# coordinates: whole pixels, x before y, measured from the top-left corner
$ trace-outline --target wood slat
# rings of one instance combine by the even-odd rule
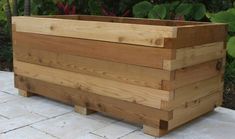
[[[156,25],[173,26],[178,26],[191,25],[206,24],[210,24],[212,23],[202,22],[189,21],[175,20],[166,20],[154,19],[136,18],[130,17],[132,18],[126,17],[121,17],[107,16],[103,16],[85,15],[51,15],[47,16],[48,15],[44,16],[36,16],[34,17],[51,18],[68,19],[78,20],[95,21],[109,22],[126,23],[139,24]]]
[[[114,117],[136,123],[147,123],[153,126],[159,126],[159,119],[169,120],[172,119],[172,112],[168,112],[137,104],[112,98],[99,95],[92,93],[79,91],[79,90],[46,82],[18,75],[15,75],[15,83],[16,87],[25,90],[44,96],[67,104],[84,106],[84,107],[95,110]]]
[[[160,137],[165,135],[169,132],[165,129],[162,129],[153,127],[149,125],[143,125],[143,132],[146,134],[153,136]]]
[[[162,38],[176,38],[177,29],[174,27],[147,25],[134,24],[122,23],[113,23],[93,21],[70,20],[50,18],[25,17],[24,17],[13,17],[12,21],[16,26],[16,31],[18,32],[39,33],[37,34],[51,35],[78,38],[96,40],[122,43],[142,45],[156,47],[164,47],[162,43]]]
[[[116,62],[143,66],[157,68],[162,68],[164,59],[173,59],[175,54],[174,50],[148,47],[144,47],[133,45],[122,44],[106,42],[88,40],[60,37],[42,35],[29,33],[23,33],[13,32],[14,39],[13,42],[15,47],[27,47],[27,49],[33,48],[42,49],[42,50],[73,55],[93,58]]]
[[[209,79],[200,81],[186,86],[175,89],[174,94],[174,100],[173,100],[169,102],[165,102],[165,105],[165,106],[162,106],[162,109],[171,110],[175,109],[180,106],[182,105],[186,105],[191,101],[199,99],[203,97],[209,96],[215,92],[219,91],[223,92],[223,86],[222,75],[220,74],[218,75],[213,77]],[[162,103],[163,105],[164,105],[164,103]],[[163,108],[164,107],[166,108]]]
[[[217,66],[222,62],[222,59],[217,59],[219,60],[215,60],[200,64],[176,70],[175,69],[173,80],[169,81],[163,81],[163,85],[162,89],[165,90],[174,90],[180,87],[190,84],[207,79],[211,78],[219,74],[223,70],[224,66],[222,66],[219,70]]]
[[[224,42],[216,42],[218,43],[206,44],[193,47],[184,48],[178,49],[176,51],[176,59],[172,60],[164,60],[163,65],[163,69],[168,70],[174,70],[190,66],[203,63],[209,61],[222,58],[225,57],[226,53],[226,51],[224,48]]]
[[[171,80],[172,76],[171,72],[163,70],[144,67],[132,65],[113,62],[90,58],[70,55],[41,50],[40,48],[34,49],[29,48],[24,46],[20,47],[15,46],[14,48],[15,58],[16,60],[39,65],[60,69],[76,72],[89,75],[118,81],[132,84],[137,85],[159,89],[162,89],[162,80]]]
[[[215,106],[219,106],[217,105],[221,103],[221,92],[217,92],[211,95],[204,97],[192,102],[185,106],[183,106],[173,111],[173,119],[168,122],[168,130],[171,130],[181,125],[186,123],[187,122],[199,117],[200,116],[213,110]]]
[[[127,84],[115,81],[99,78],[82,74],[61,70],[27,63],[16,61],[14,61],[14,69],[15,73],[24,76],[56,84],[73,88],[87,92],[89,92],[122,100],[128,101],[134,103],[141,104],[147,106],[156,108],[160,108],[162,99],[167,101],[172,99],[172,92],[143,87]]]
[[[165,39],[164,42],[164,47],[169,48],[175,49],[179,48],[190,47],[200,45],[217,42],[225,42],[227,37],[227,24],[219,24],[209,23],[211,24],[192,25],[180,26],[182,27],[177,27],[177,38],[171,39],[173,38]]]

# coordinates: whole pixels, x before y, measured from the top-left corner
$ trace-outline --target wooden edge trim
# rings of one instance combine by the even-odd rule
[[[133,24],[123,23],[112,23],[93,21],[70,20],[50,18],[24,17],[20,16],[18,17],[13,17],[12,21],[16,26],[16,31],[21,32],[35,33],[47,35],[53,35],[58,36],[78,38],[112,42],[143,45],[145,46],[160,47],[165,47],[156,43],[159,38],[176,38],[177,32],[177,28],[173,27],[148,25]],[[115,31],[110,32],[110,29],[112,29]],[[91,35],[91,30],[93,31]]]
[[[103,16],[85,15],[48,15],[42,15],[38,16],[35,16],[33,17],[50,18],[60,18],[65,19],[82,20],[100,21],[111,22],[119,22],[123,23],[124,22],[128,23],[141,24],[163,25],[170,26],[178,26],[191,25],[208,24],[207,22],[199,22],[191,21],[173,20],[168,20],[152,19],[148,19],[131,17],[123,17],[107,16]]]

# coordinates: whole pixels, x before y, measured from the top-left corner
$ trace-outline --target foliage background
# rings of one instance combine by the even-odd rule
[[[11,33],[10,18],[12,14],[23,15],[27,13],[33,15],[43,15],[66,14],[87,14],[109,16],[119,16],[147,18],[169,19],[186,20],[206,21],[227,23],[229,24],[228,43],[228,51],[225,78],[224,106],[230,108],[235,109],[235,0],[0,0],[0,70],[5,70],[12,71],[12,52]],[[29,4],[24,4],[27,2]],[[28,9],[28,11],[24,10]]]

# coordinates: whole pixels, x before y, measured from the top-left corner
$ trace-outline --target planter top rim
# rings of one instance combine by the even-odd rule
[[[169,20],[151,19],[140,18],[128,17],[121,17],[107,16],[103,16],[85,15],[41,15],[39,16],[32,16],[30,17],[41,18],[45,18],[62,19],[71,20],[90,21],[106,22],[117,23],[123,23],[134,24],[153,25],[161,26],[178,27],[196,26],[205,25],[228,25],[224,23],[220,23],[202,22],[191,21],[173,20]]]

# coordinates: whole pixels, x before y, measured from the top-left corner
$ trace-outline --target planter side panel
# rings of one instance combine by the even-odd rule
[[[135,24],[121,23],[101,22],[95,21],[70,20],[50,18],[28,17],[13,17],[13,24],[16,24],[16,31],[19,32],[35,33],[39,34],[59,36],[86,39],[104,41],[120,43],[132,44],[149,46],[156,47],[164,47],[163,42],[164,38],[175,38],[177,31],[175,27],[164,26],[148,25]]]
[[[136,123],[143,123],[141,124],[147,123],[153,126],[159,126],[159,119],[169,120],[172,119],[172,112],[168,112],[137,104],[116,99],[110,97],[106,97],[101,95],[97,95],[92,93],[80,91],[80,90],[58,85],[51,83],[39,80],[18,75],[15,75],[15,81],[16,87],[25,90],[38,93],[38,94],[67,104],[84,106],[84,107],[105,113],[108,115],[121,119],[129,121]]]
[[[86,57],[92,58],[122,63],[129,64],[162,69],[163,65],[163,60],[169,60],[174,58],[175,52],[174,50],[168,49],[157,48],[145,47],[137,45],[131,45],[127,44],[115,43],[88,40],[62,37],[43,35],[30,33],[14,32],[14,45],[18,47],[25,47],[33,49],[35,48],[53,52]]]
[[[51,68],[34,64],[27,63],[18,61],[14,61],[14,70],[16,74],[48,82],[81,90],[87,92],[89,92],[101,95],[115,98],[135,103],[144,105],[155,108],[160,108],[162,99],[167,101],[172,98],[172,93],[168,91],[161,90],[145,87],[138,86],[124,83],[111,80],[104,79],[83,74],[71,72],[63,70]]]

